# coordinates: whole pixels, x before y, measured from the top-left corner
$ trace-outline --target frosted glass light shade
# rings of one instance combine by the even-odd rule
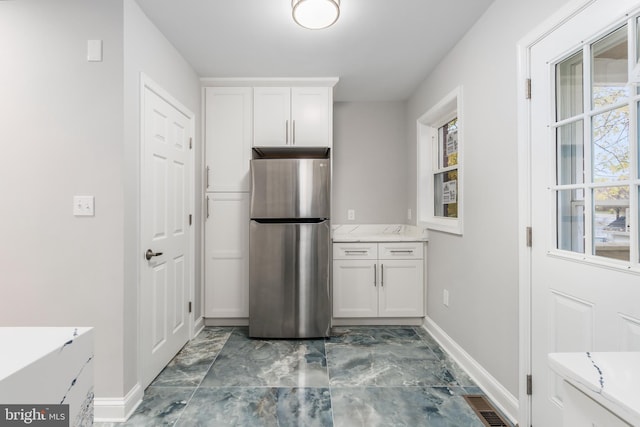
[[[292,13],[294,21],[304,28],[313,29],[321,29],[329,27],[336,22],[339,16],[339,11],[340,0],[292,0]]]

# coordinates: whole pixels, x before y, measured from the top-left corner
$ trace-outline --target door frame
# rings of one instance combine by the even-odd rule
[[[195,294],[195,242],[195,172],[195,115],[186,107],[161,86],[141,71],[139,83],[139,116],[138,120],[139,128],[139,171],[138,175],[139,185],[139,196],[137,202],[138,218],[137,255],[137,269],[138,273],[137,288],[138,309],[137,320],[138,351],[137,362],[137,384],[142,385],[141,373],[144,361],[141,346],[142,340],[140,339],[143,320],[141,315],[143,302],[141,298],[142,274],[142,269],[145,268],[146,262],[142,256],[143,251],[142,220],[142,197],[143,173],[145,169],[143,153],[145,152],[144,118],[145,114],[145,91],[149,89],[183,114],[189,119],[189,130],[192,140],[189,161],[190,172],[188,179],[189,193],[188,207],[193,219],[187,234],[187,253],[189,257],[188,268],[188,278],[189,300],[192,304],[192,309],[188,317],[188,336],[190,341],[194,336],[195,312],[193,305]]]
[[[532,357],[532,312],[531,308],[532,284],[532,265],[531,260],[532,252],[528,244],[527,228],[531,226],[531,199],[532,195],[531,186],[531,121],[530,100],[526,94],[530,90],[527,83],[531,75],[531,49],[540,41],[597,0],[571,0],[520,40],[517,45],[517,80],[518,162],[518,204],[519,292],[519,385],[518,390],[519,410],[518,419],[520,425],[529,426],[534,422],[532,413],[531,396],[527,394],[527,375],[531,375]]]

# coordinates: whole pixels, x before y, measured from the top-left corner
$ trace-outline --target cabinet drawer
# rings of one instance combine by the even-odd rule
[[[379,259],[423,259],[423,243],[419,242],[394,242],[392,243],[379,243],[378,249],[379,251]]]
[[[333,259],[377,259],[378,255],[377,247],[377,243],[337,243],[333,245]]]

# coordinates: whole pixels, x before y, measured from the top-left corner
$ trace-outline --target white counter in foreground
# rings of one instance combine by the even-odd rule
[[[0,327],[0,341],[3,349],[0,353],[0,405],[10,405],[14,404],[35,406],[69,404],[69,425],[74,427],[79,426],[91,426],[93,422],[93,388],[94,384],[93,371],[93,328],[83,327]],[[4,421],[5,411],[1,411],[0,421]]]
[[[356,225],[345,224],[347,225],[335,225],[333,228],[333,242],[391,242],[414,241],[428,241],[427,231],[421,227],[401,224],[370,224]]]
[[[572,386],[631,426],[640,426],[640,352],[582,352],[580,353],[559,353],[549,354],[548,359],[551,369],[561,376],[568,385]],[[581,416],[589,412],[588,407],[572,408],[572,402],[582,403],[584,407],[589,402],[579,397],[575,399],[565,399],[565,421],[572,411],[579,411]],[[627,425],[623,423],[615,424],[615,420],[607,423],[609,427],[615,425]],[[572,390],[565,386],[565,391],[571,396]]]

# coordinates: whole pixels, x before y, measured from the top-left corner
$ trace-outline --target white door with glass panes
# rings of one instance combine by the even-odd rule
[[[640,277],[638,219],[638,196],[640,185],[638,170],[638,85],[629,83],[630,70],[637,61],[638,31],[636,15],[625,16],[626,12],[640,7],[637,0],[597,0],[537,43],[531,49],[532,98],[531,103],[531,222],[533,233],[531,256],[531,315],[532,425],[551,427],[562,425],[562,380],[548,367],[547,354],[557,352],[640,351]]]

